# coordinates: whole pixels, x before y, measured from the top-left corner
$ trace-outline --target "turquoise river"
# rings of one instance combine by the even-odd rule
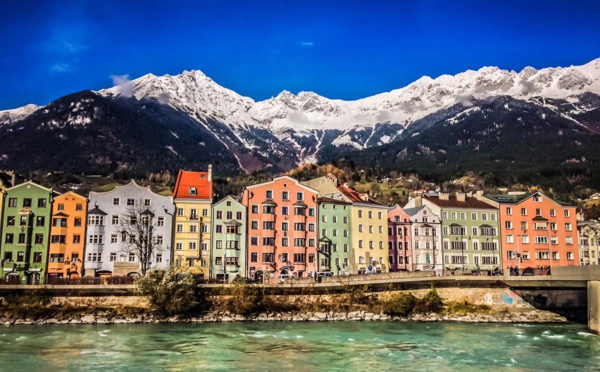
[[[383,322],[291,323],[268,322],[264,323],[91,325],[8,326],[0,331],[0,371],[280,371],[395,371],[402,370],[447,371],[452,370],[471,371],[484,370],[505,371],[563,371],[600,370],[600,337],[589,334],[582,325],[553,325]]]

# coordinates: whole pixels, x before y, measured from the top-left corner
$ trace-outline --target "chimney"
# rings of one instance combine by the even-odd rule
[[[422,196],[418,196],[414,198],[414,203],[415,207],[419,207],[422,206]]]
[[[466,201],[466,197],[465,193],[456,193],[456,197],[457,201],[461,202],[465,202]]]
[[[212,180],[212,164],[209,164],[208,167],[208,181],[211,182]]]
[[[483,191],[481,190],[477,190],[479,191],[476,191],[474,196],[477,200],[481,201],[483,198]]]
[[[439,193],[439,200],[449,200],[449,193]]]

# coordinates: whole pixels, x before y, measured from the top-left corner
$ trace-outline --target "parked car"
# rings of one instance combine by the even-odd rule
[[[334,273],[332,272],[319,272],[318,275],[320,277],[333,277],[334,275]]]

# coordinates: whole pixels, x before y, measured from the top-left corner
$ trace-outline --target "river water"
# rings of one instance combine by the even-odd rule
[[[600,370],[600,337],[587,333],[583,325],[539,325],[384,322],[288,323],[267,322],[261,323],[183,324],[84,325],[15,326],[0,329],[0,371],[196,371],[292,371],[387,371],[410,370],[444,371],[449,370],[475,371],[492,368],[496,371],[557,371]]]

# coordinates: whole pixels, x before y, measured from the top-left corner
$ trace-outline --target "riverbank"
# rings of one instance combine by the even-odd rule
[[[376,313],[365,311],[353,311],[345,313],[337,312],[307,312],[299,313],[285,312],[256,314],[245,316],[228,312],[215,311],[193,317],[176,315],[177,316],[163,317],[150,313],[143,312],[136,314],[120,314],[113,312],[101,312],[93,314],[78,313],[64,314],[59,316],[30,318],[19,316],[0,316],[0,324],[7,326],[16,325],[82,324],[125,324],[148,323],[218,323],[241,322],[337,322],[341,321],[368,322],[392,321],[399,322],[453,322],[476,323],[569,323],[570,321],[564,316],[548,311],[529,309],[521,311],[510,311],[506,309],[495,309],[485,313],[467,313],[461,314],[439,313],[414,314],[406,316],[393,316],[381,313]]]

